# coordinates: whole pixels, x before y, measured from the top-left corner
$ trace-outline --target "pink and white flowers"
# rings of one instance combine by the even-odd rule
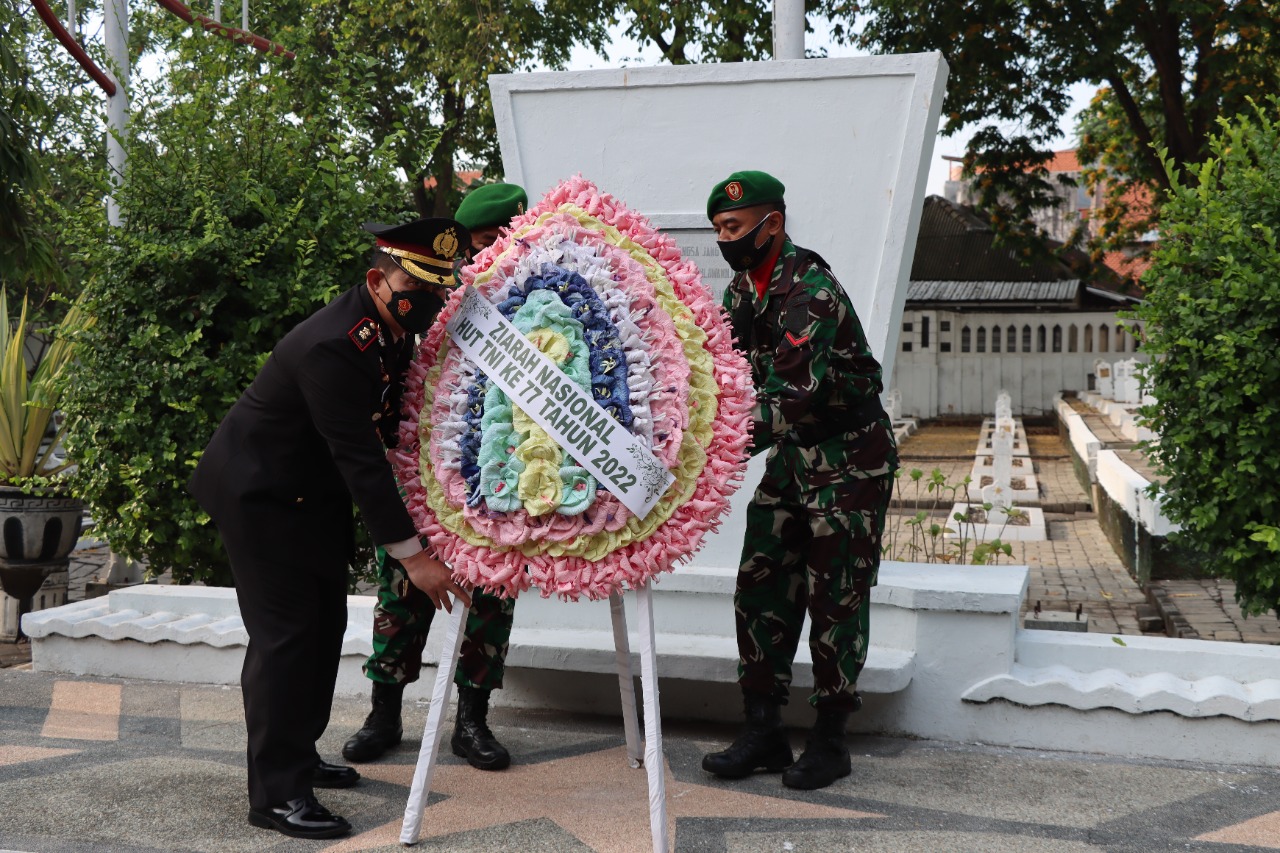
[[[702,284],[697,266],[683,259],[674,241],[585,179],[577,177],[560,183],[462,272],[462,279],[496,307],[573,381],[588,390],[603,411],[637,437],[676,478],[645,518],[634,516],[452,345],[444,328],[461,303],[460,288],[419,348],[406,383],[400,445],[390,454],[418,530],[463,582],[511,597],[535,584],[547,596],[603,598],[620,589],[636,587],[694,553],[727,510],[729,495],[739,487],[746,462],[754,398],[747,363],[733,347],[726,316]]]

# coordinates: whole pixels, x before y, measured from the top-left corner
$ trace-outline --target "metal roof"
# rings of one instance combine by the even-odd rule
[[[995,245],[996,235],[983,218],[972,210],[937,196],[925,198],[910,278],[914,281],[1025,282],[1046,282],[1077,279],[1076,274],[1064,263],[1053,258],[1026,259],[1010,248]]]
[[[1075,303],[1080,290],[1080,281],[1075,279],[1048,281],[909,281],[907,300],[914,302],[1052,302]]]

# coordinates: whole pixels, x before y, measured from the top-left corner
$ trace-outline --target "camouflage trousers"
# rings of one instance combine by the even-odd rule
[[[374,613],[373,652],[363,667],[366,676],[376,682],[395,684],[413,683],[419,677],[424,646],[436,610],[429,597],[410,582],[401,563],[379,551],[378,598]],[[477,590],[472,593],[472,605],[467,615],[455,681],[460,686],[493,689],[502,687],[504,665],[512,625],[515,602]]]
[[[851,477],[820,497],[806,492],[805,469],[785,451],[770,457],[768,470],[747,511],[746,534],[734,598],[740,659],[739,682],[745,692],[768,695],[785,705],[792,677],[792,667],[806,612],[811,618],[810,645],[815,689],[809,700],[811,705],[856,710],[856,682],[865,663],[869,640],[870,587],[875,584],[886,512],[892,490],[893,476]]]

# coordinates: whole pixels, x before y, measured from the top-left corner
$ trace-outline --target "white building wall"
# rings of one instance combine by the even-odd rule
[[[908,310],[903,315],[892,378],[885,389],[897,388],[902,394],[902,415],[927,419],[941,415],[989,415],[1000,390],[1009,392],[1015,414],[1034,416],[1053,412],[1055,395],[1063,391],[1089,391],[1094,364],[1098,358],[1115,361],[1132,358],[1145,361],[1129,331],[1122,328],[1115,312],[1030,312],[986,313],[939,310]],[[1009,342],[1009,327],[1014,330],[1012,347]]]

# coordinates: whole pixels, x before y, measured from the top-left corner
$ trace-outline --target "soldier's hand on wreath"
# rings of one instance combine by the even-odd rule
[[[429,596],[437,610],[443,608],[447,612],[452,613],[452,605],[448,593],[452,592],[467,608],[471,605],[471,595],[453,580],[451,570],[442,562],[433,558],[424,550],[400,561],[413,584]]]

